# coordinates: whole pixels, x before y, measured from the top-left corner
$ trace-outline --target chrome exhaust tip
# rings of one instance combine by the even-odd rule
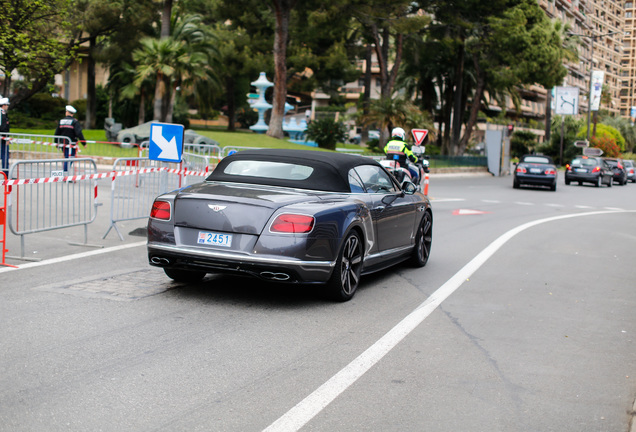
[[[166,266],[170,264],[170,260],[167,258],[153,256],[150,260],[151,263],[155,265],[162,266]]]
[[[286,281],[290,279],[291,278],[289,274],[283,273],[272,272],[266,271],[268,272],[261,272],[260,275],[262,277],[269,280],[280,281]]]

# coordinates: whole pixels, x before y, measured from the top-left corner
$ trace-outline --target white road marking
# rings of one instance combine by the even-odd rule
[[[547,203],[544,205],[551,207],[558,207],[556,208],[566,207],[562,204],[548,203]]]
[[[306,424],[384,357],[389,352],[418,326],[447,298],[455,291],[476,271],[502,246],[509,240],[521,232],[537,225],[558,220],[578,217],[612,213],[621,213],[613,211],[597,211],[587,213],[571,214],[541,219],[524,224],[510,230],[502,235],[490,244],[399,323],[375,343],[326,382],[265,429],[264,432],[297,431]]]
[[[534,203],[524,202],[514,202],[514,204],[527,206],[531,206],[535,205]]]
[[[488,200],[482,199],[481,201],[485,203],[490,203],[497,204],[502,202],[498,200]]]
[[[60,263],[60,262],[71,261],[71,260],[83,258],[106,253],[114,252],[140,246],[144,246],[148,243],[145,241],[132,243],[112,247],[100,249],[51,259],[25,264],[14,268],[12,267],[0,267],[0,273],[5,272],[25,269]]]
[[[431,201],[436,203],[443,202],[453,202],[464,201],[467,199],[459,198],[440,198],[440,199],[432,197],[428,197],[432,200]]]
[[[582,205],[575,205],[575,208],[584,209],[593,209],[594,207]]]

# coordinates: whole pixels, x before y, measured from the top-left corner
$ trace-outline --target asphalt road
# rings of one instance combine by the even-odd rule
[[[25,236],[27,254],[42,261],[7,260],[19,269],[0,268],[0,431],[257,431],[264,430],[345,431],[630,431],[636,391],[636,299],[634,261],[636,246],[636,186],[599,188],[559,184],[558,192],[512,188],[512,178],[432,176],[429,190],[434,210],[434,236],[431,260],[422,270],[402,266],[365,278],[354,300],[343,304],[324,302],[318,289],[269,284],[245,278],[209,275],[203,283],[191,285],[172,283],[161,270],[147,266],[143,237],[138,236],[143,220],[123,223],[124,243],[114,233],[102,239],[108,225],[108,209],[102,208],[89,230],[89,247],[68,246],[67,240],[83,239],[83,229],[75,228]],[[20,239],[8,237],[10,253],[19,251]],[[108,183],[98,193],[108,202]]]

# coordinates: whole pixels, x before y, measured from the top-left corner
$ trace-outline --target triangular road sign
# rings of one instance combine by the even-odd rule
[[[428,133],[428,129],[412,129],[411,131],[414,138],[415,144],[419,146],[424,140]]]

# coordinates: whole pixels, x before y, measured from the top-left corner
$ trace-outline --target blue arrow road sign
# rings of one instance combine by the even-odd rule
[[[149,152],[149,159],[177,163],[181,162],[183,147],[184,127],[183,125],[163,123],[151,123],[150,131]]]

